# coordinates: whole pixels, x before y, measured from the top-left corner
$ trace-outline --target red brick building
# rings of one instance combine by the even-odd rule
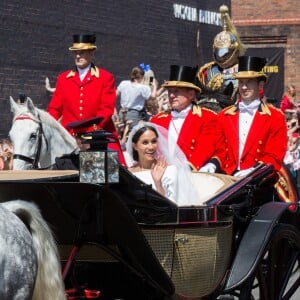
[[[297,0],[275,0],[271,2],[266,0],[255,0],[244,2],[243,1],[231,0],[231,14],[232,20],[236,27],[244,43],[251,48],[280,47],[284,47],[284,70],[283,70],[284,85],[291,83],[295,84],[298,89],[298,94],[300,98],[300,2]]]

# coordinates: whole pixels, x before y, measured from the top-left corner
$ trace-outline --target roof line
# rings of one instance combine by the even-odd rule
[[[247,20],[243,19],[239,20],[233,20],[234,25],[241,26],[249,26],[268,25],[284,25],[282,24],[289,25],[300,25],[300,18],[279,18],[277,19],[265,19]]]

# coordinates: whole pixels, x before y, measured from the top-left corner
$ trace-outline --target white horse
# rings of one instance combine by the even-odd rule
[[[13,145],[14,156],[13,165],[13,170],[18,170],[43,168],[50,168],[55,162],[55,157],[60,157],[65,154],[70,154],[79,150],[75,138],[57,121],[49,114],[45,111],[35,107],[31,99],[27,98],[24,104],[16,103],[12,97],[10,97],[11,110],[13,113],[13,123],[9,135]]]
[[[55,241],[49,228],[36,205],[26,201],[17,200],[0,203],[0,300],[9,300],[66,300],[66,297],[61,272],[61,266]]]

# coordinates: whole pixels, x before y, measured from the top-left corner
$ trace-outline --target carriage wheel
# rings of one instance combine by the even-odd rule
[[[235,296],[241,300],[282,300],[289,299],[295,292],[300,284],[300,268],[299,264],[300,248],[300,233],[298,229],[291,225],[283,224],[279,224],[273,231],[269,241],[265,249],[261,260],[258,265],[252,278],[248,279],[246,283],[241,288],[239,292]]]

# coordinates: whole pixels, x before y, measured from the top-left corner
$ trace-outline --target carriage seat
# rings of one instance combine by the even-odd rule
[[[192,183],[198,192],[199,196],[198,203],[197,205],[205,205],[205,202],[219,193],[226,189],[237,181],[239,178],[223,174],[213,173],[196,172],[192,172],[192,178],[191,176]]]

